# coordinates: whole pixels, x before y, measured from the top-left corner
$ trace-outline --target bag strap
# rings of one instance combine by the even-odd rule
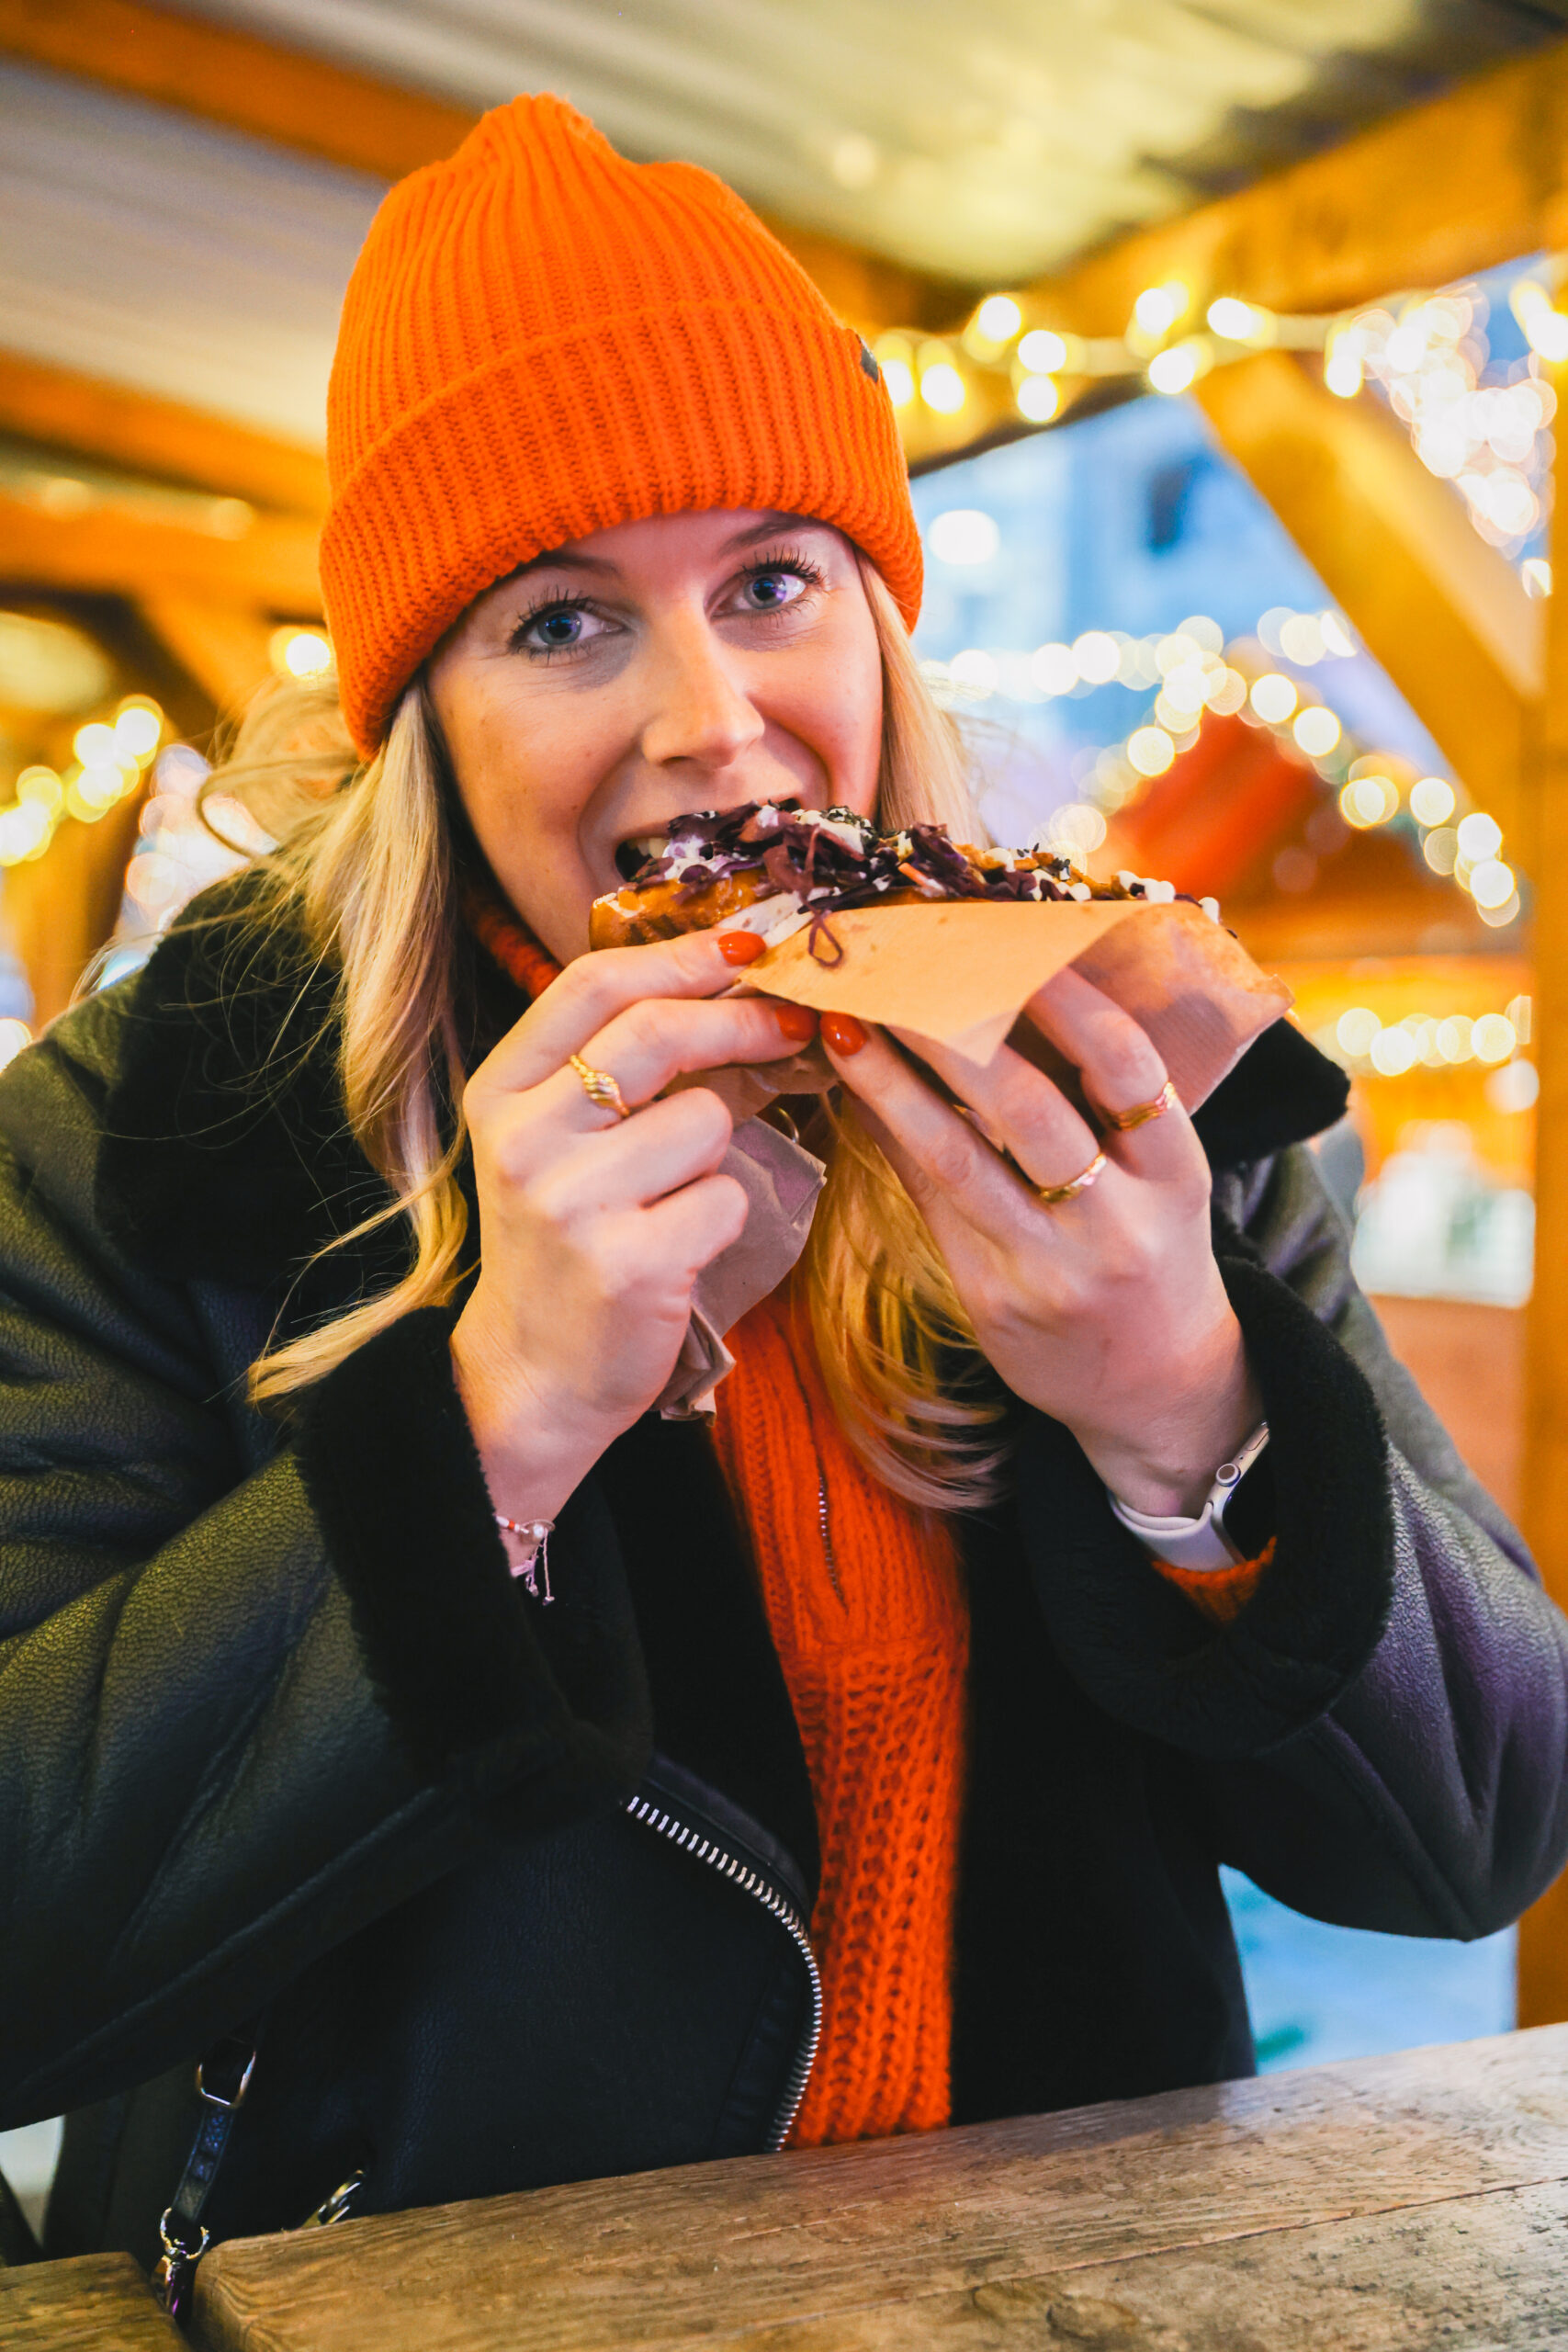
[[[164,2212],[158,2227],[164,2252],[153,2269],[152,2284],[160,2304],[171,2318],[178,2318],[196,2268],[211,2242],[211,2233],[200,2219],[227,2149],[235,2119],[245,2101],[254,2073],[261,2022],[259,2018],[234,2030],[211,2049],[196,2067],[195,2087],[204,2110],[173,2200]]]

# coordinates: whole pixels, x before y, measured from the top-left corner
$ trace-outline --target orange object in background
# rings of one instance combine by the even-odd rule
[[[1288,832],[1321,800],[1323,788],[1306,760],[1285,750],[1270,729],[1249,725],[1237,716],[1204,717],[1198,740],[1116,820],[1115,843],[1137,871],[1168,879],[1181,891],[1224,898],[1258,858],[1261,847]]]

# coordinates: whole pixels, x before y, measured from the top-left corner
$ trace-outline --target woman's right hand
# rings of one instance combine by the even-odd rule
[[[472,1075],[464,1095],[479,1207],[480,1273],[452,1334],[457,1384],[498,1511],[517,1519],[552,1518],[615,1437],[648,1410],[671,1377],[688,1326],[696,1275],[741,1234],[748,1208],[741,1186],[718,1171],[735,1124],[717,1093],[697,1083],[656,1100],[672,1080],[730,1066],[777,1062],[815,1035],[815,1016],[764,997],[721,997],[762,944],[751,933],[703,932],[657,944],[589,954],[570,965]],[[632,1114],[626,1119],[591,1100],[569,1057],[614,1076]]]

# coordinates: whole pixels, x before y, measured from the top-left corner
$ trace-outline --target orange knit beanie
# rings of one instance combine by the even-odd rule
[[[708,173],[685,164],[629,164],[564,101],[541,95],[489,112],[449,160],[418,171],[393,187],[377,215],[347,289],[329,396],[328,456],[333,499],[321,542],[321,576],[346,718],[367,754],[381,741],[399,694],[475,596],[534,555],[618,523],[671,512],[763,508],[810,516],[837,526],[874,560],[911,625],[920,603],[921,555],[893,411],[873,359],[798,266],[739,198]]]

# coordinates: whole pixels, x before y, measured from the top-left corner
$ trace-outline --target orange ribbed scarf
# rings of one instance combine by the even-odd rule
[[[969,1616],[955,1546],[945,1523],[913,1508],[869,1476],[848,1443],[828,1397],[806,1327],[776,1295],[752,1310],[728,1339],[738,1366],[717,1391],[716,1450],[739,1513],[749,1526],[764,1603],[803,1742],[818,1818],[823,1875],[811,1926],[823,1979],[824,2034],[790,2144],[809,2146],[940,2127],[949,2120],[953,1929],[964,1772]]]

